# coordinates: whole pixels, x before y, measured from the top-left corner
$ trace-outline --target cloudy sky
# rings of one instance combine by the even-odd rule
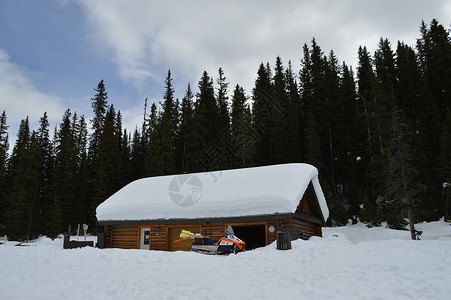
[[[11,141],[15,139],[19,122],[28,115],[33,127],[46,110],[52,127],[56,126],[67,108],[91,118],[91,98],[99,81],[104,78],[110,102],[123,113],[124,127],[130,130],[141,124],[144,100],[147,96],[150,101],[159,102],[163,94],[165,77],[169,68],[173,75],[176,97],[182,98],[189,82],[196,91],[201,74],[205,70],[216,79],[218,67],[223,68],[231,88],[240,83],[250,94],[260,61],[274,63],[276,56],[280,56],[286,66],[290,59],[297,73],[300,68],[303,43],[310,44],[313,36],[326,54],[333,49],[339,60],[356,67],[358,46],[365,45],[373,53],[380,37],[388,38],[394,46],[399,39],[413,46],[419,36],[419,26],[422,19],[428,24],[434,17],[449,30],[451,22],[451,1],[385,1],[361,1],[357,0],[325,1],[157,1],[134,0],[0,0],[0,111],[6,110]]]

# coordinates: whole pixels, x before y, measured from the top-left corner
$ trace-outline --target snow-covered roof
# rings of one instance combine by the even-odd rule
[[[294,213],[310,182],[312,182],[324,220],[328,218],[329,213],[325,199],[318,180],[318,172],[316,168],[308,164],[297,163],[221,171],[143,178],[130,183],[114,194],[96,208],[97,221],[144,220],[171,219],[190,219],[253,216],[280,213]]]

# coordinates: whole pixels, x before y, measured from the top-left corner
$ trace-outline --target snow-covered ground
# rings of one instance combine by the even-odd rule
[[[411,299],[451,299],[451,226],[446,222],[419,223],[416,228],[423,231],[422,240],[418,241],[409,240],[409,231],[397,231],[384,228],[367,228],[361,224],[324,229],[324,238],[312,238],[307,241],[299,240],[293,242],[291,251],[277,251],[274,244],[256,250],[229,256],[210,256],[186,252],[166,252],[154,251],[86,248],[67,250],[62,249],[62,239],[52,241],[46,238],[39,239],[30,246],[16,247],[17,242],[8,242],[0,247],[0,299],[204,299]]]

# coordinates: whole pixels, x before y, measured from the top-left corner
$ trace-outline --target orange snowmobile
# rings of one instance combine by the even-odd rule
[[[190,252],[196,252],[206,254],[217,255],[224,254],[237,253],[245,250],[245,242],[235,236],[233,228],[229,225],[220,239],[215,239],[207,237],[197,234],[193,234],[187,231],[183,230],[180,235],[182,239],[185,238],[192,238],[194,239],[193,243],[190,248]]]

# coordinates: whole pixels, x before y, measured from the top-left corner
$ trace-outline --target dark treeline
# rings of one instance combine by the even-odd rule
[[[393,228],[402,228],[407,224],[405,220],[420,221],[436,220],[444,215],[444,182],[451,182],[451,43],[448,31],[434,19],[429,25],[422,23],[416,49],[398,41],[396,47],[386,39],[380,39],[377,51],[369,53],[365,46],[358,49],[358,64],[356,73],[344,63],[340,64],[333,51],[325,55],[314,39],[304,46],[299,72],[294,72],[291,61],[285,66],[279,56],[272,67],[269,63],[259,65],[253,90],[247,93],[241,86],[230,87],[222,68],[214,78],[204,71],[197,85],[196,95],[189,83],[182,99],[175,98],[171,71],[167,73],[162,104],[144,102],[144,122],[131,133],[122,128],[121,113],[109,103],[103,79],[98,85],[92,99],[93,117],[90,121],[68,109],[51,137],[46,113],[41,117],[39,129],[30,131],[28,118],[22,120],[15,145],[8,156],[8,129],[5,111],[0,117],[0,234],[6,234],[13,239],[29,239],[44,234],[53,238],[71,225],[86,223],[95,228],[95,208],[108,197],[129,182],[143,177],[297,162],[307,162],[317,167],[330,210],[329,225],[339,225],[358,218],[371,226],[376,226],[385,221]]]

